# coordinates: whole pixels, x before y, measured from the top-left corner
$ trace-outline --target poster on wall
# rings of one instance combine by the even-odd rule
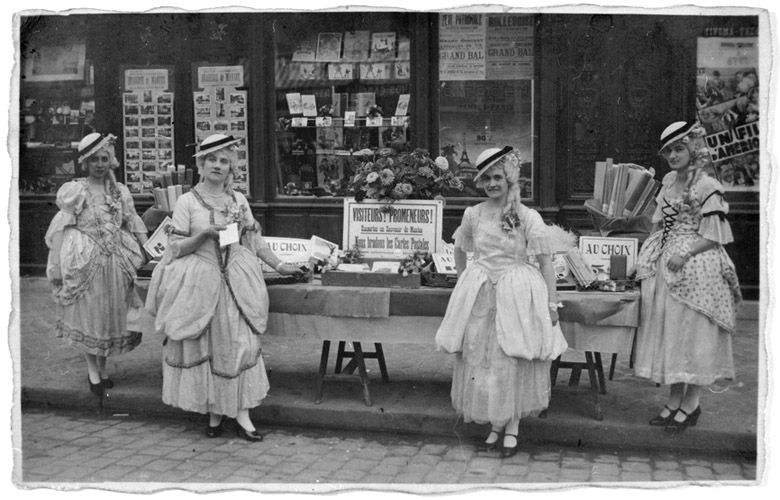
[[[512,14],[490,14],[455,13],[439,15],[439,76],[442,81],[477,80],[512,80],[533,78],[534,20],[532,16]]]
[[[153,186],[153,181],[167,171],[167,166],[174,162],[173,108],[174,104],[173,93],[168,90],[172,88],[168,69],[129,69],[124,72],[124,91],[122,97],[125,183],[132,194],[151,193]]]
[[[238,146],[238,162],[233,183],[234,189],[248,196],[249,192],[248,148],[248,115],[247,92],[236,88],[244,85],[243,66],[205,66],[198,68],[198,90],[193,92],[193,103],[195,139],[198,143],[212,134],[222,134],[245,139]]]
[[[508,145],[513,147],[522,157],[520,185],[522,199],[531,199],[534,193],[533,150],[533,80],[521,80],[515,81],[498,80],[494,81],[450,81],[441,83],[439,107],[440,126],[439,141],[442,155],[448,160],[451,170],[464,182],[464,191],[448,193],[448,196],[485,196],[484,192],[477,188],[473,181],[476,159],[483,150],[490,148],[498,148]]]
[[[719,177],[725,189],[732,191],[759,191],[759,124],[758,37],[700,37],[697,44],[697,105],[698,117],[708,134],[706,139]]]

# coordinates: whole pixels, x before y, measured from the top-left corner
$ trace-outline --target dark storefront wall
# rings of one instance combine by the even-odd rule
[[[657,154],[657,133],[672,121],[691,118],[695,107],[696,41],[706,27],[757,23],[756,18],[741,19],[692,16],[539,15],[537,24],[535,128],[536,206],[547,220],[578,230],[592,230],[592,223],[582,204],[592,191],[594,162],[608,158],[655,167],[658,179],[669,170]],[[102,131],[121,132],[121,71],[127,67],[172,67],[175,75],[175,163],[191,166],[193,135],[193,68],[203,64],[244,65],[249,104],[252,210],[269,235],[305,237],[315,234],[340,243],[342,227],[342,199],[279,196],[276,192],[274,128],[275,110],[273,18],[271,14],[123,14],[84,16],[87,36],[87,58],[94,62],[95,128]],[[438,56],[437,14],[408,14],[408,30],[411,40],[411,144],[438,153]],[[727,248],[736,264],[746,297],[757,298],[759,279],[759,193],[727,193],[736,243]],[[46,258],[43,235],[56,210],[53,195],[22,195],[20,201],[20,261],[22,273],[42,273]],[[464,207],[476,203],[476,199],[449,199],[445,210],[444,237],[448,240],[460,221]],[[283,17],[286,23],[304,30],[317,30],[318,15],[300,14]],[[151,205],[151,196],[135,199],[140,213]]]

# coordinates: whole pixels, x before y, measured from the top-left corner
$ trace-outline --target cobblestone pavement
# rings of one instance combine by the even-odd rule
[[[545,484],[618,482],[625,485],[631,482],[698,482],[721,481],[749,484],[756,479],[756,457],[687,455],[637,451],[615,451],[522,445],[518,455],[503,460],[496,454],[476,452],[472,443],[463,443],[454,438],[330,431],[292,428],[259,428],[266,435],[262,443],[248,443],[231,434],[212,439],[204,437],[205,417],[161,420],[133,418],[121,415],[46,410],[42,408],[24,408],[21,421],[22,485],[33,486],[43,483],[117,483],[131,484],[152,483],[178,483],[195,488],[197,483],[241,483],[252,489],[279,482],[288,485],[317,484],[333,487],[346,484],[369,485],[373,483],[410,484],[505,484],[520,488],[535,483]]]

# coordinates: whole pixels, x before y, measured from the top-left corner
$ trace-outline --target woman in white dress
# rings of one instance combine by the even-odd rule
[[[249,415],[250,409],[260,405],[269,389],[259,336],[266,330],[269,301],[259,258],[284,275],[295,275],[301,272],[296,266],[281,262],[262,238],[246,198],[231,187],[237,156],[235,145],[240,141],[217,133],[204,139],[195,155],[201,180],[191,191],[181,196],[175,206],[168,248],[161,262],[154,270],[145,306],[155,318],[155,331],[167,336],[163,350],[163,402],[185,410],[210,415],[205,435],[215,438],[223,433],[225,416],[236,420],[236,434],[249,441],[261,441],[263,437],[256,429]],[[220,233],[234,225],[240,240],[220,246]]]
[[[488,149],[478,156],[475,181],[487,194],[488,200],[465,210],[461,224],[455,233],[455,259],[459,277],[436,337],[437,347],[456,354],[451,393],[453,406],[465,421],[493,425],[481,448],[499,450],[504,458],[514,455],[518,449],[518,436],[520,418],[538,414],[548,407],[551,393],[550,363],[567,349],[567,345],[558,323],[556,281],[551,261],[551,248],[546,225],[538,212],[521,204],[519,184],[520,159],[510,147]],[[537,258],[539,269],[528,262],[531,255]],[[467,266],[467,252],[474,252],[472,262]]]
[[[722,245],[733,242],[732,232],[726,218],[729,208],[723,197],[723,186],[705,171],[711,166],[704,138],[705,130],[696,122],[674,122],[662,132],[660,154],[666,159],[672,171],[663,178],[662,187],[657,197],[657,210],[653,216],[654,232],[643,244],[637,263],[637,279],[641,281],[642,308],[635,353],[634,374],[671,387],[665,407],[650,421],[650,425],[663,426],[670,432],[679,432],[690,426],[695,426],[701,413],[700,400],[702,389],[720,379],[734,379],[734,368],[731,337],[736,326],[736,307],[742,299],[735,267]]]
[[[118,166],[113,147],[115,136],[90,133],[81,140],[78,147],[78,164],[87,177],[75,179],[62,185],[55,196],[59,210],[51,222],[45,237],[49,252],[46,273],[54,288],[54,294],[58,307],[57,336],[66,339],[68,343],[84,353],[87,364],[90,391],[101,399],[114,384],[107,372],[107,357],[129,352],[141,343],[141,332],[128,332],[126,319],[136,272],[146,259],[142,247],[147,238],[146,226],[136,212],[131,194],[125,186],[117,182],[113,170]]]

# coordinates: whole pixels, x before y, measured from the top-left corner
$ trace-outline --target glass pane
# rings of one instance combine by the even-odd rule
[[[475,167],[476,158],[486,149],[509,145],[519,151],[523,159],[521,170],[521,192],[523,199],[532,199],[533,193],[533,80],[505,81],[449,81],[440,83],[440,125],[439,144],[451,167],[464,183],[464,190],[448,192],[448,196],[485,196],[484,192],[476,188],[472,180],[477,171]]]
[[[275,42],[277,190],[282,195],[305,196],[345,196],[349,181],[362,157],[354,153],[390,149],[400,152],[410,150],[409,138],[410,66],[410,44],[407,15],[393,13],[363,14],[333,14],[285,18],[274,23]]]
[[[485,196],[475,185],[472,179],[476,171],[474,163],[481,152],[489,148],[511,146],[518,150],[524,160],[521,172],[521,192],[524,200],[532,199],[534,191],[533,147],[534,59],[534,29],[535,17],[531,15],[466,13],[468,14],[439,14],[439,142],[442,153],[465,185],[463,191],[451,191],[448,196]]]

